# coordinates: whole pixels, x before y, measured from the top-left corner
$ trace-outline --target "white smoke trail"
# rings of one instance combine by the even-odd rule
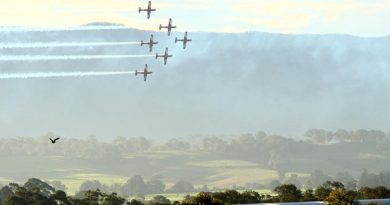
[[[45,78],[64,77],[80,77],[95,76],[99,76],[120,75],[124,75],[135,74],[135,71],[118,71],[102,72],[98,72],[93,71],[89,72],[51,72],[47,73],[43,72],[37,73],[6,73],[0,74],[0,79],[19,79],[40,78]]]
[[[0,56],[0,61],[40,61],[61,60],[82,60],[103,59],[114,59],[133,58],[137,58],[154,57],[154,55],[64,55],[60,56],[52,55],[41,55],[43,56],[37,55],[3,55],[5,56]]]
[[[116,30],[129,29],[128,27],[122,26],[82,26],[78,27],[58,28],[33,28],[13,27],[0,27],[0,32],[40,32],[59,31],[79,31],[98,30]]]
[[[127,45],[137,45],[141,43],[139,42],[52,42],[48,43],[0,43],[0,49],[15,48],[39,48],[60,47],[69,47],[88,46],[95,46],[93,47],[100,46],[106,46]]]

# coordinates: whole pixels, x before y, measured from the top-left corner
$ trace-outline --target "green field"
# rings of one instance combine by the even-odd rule
[[[235,185],[240,186],[250,183],[258,183],[265,184],[277,178],[277,171],[251,161],[239,160],[227,160],[226,157],[204,152],[160,151],[151,151],[137,154],[128,154],[119,159],[98,160],[88,159],[57,157],[42,157],[38,156],[30,157],[0,157],[0,163],[3,167],[0,171],[0,184],[5,184],[11,181],[21,183],[32,177],[39,178],[47,181],[58,180],[65,184],[68,188],[67,192],[73,194],[77,192],[81,184],[87,180],[96,180],[108,186],[115,183],[124,184],[131,177],[137,175],[142,175],[145,180],[151,179],[155,176],[160,176],[168,189],[179,180],[184,180],[192,182],[197,188],[206,185],[210,188],[227,189]],[[172,200],[182,199],[186,195],[195,193],[185,193],[181,194],[163,194]],[[268,190],[260,190],[261,193],[266,194],[272,193]],[[306,173],[294,173],[300,176],[306,176]],[[287,177],[293,173],[286,173]],[[152,195],[146,198],[152,198]]]

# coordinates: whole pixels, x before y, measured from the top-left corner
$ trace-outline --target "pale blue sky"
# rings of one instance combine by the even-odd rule
[[[73,26],[98,21],[105,21],[124,24],[133,27],[145,29],[155,29],[160,24],[166,24],[169,17],[172,17],[179,30],[184,31],[238,32],[253,31],[280,33],[315,33],[319,34],[330,33],[338,33],[362,36],[384,36],[390,34],[390,27],[388,23],[390,19],[390,0],[211,0],[153,0],[153,6],[159,10],[152,15],[152,19],[147,21],[144,14],[138,14],[137,10],[139,6],[145,7],[148,0],[97,0],[93,1],[83,0],[20,0],[10,1],[0,0],[0,25],[10,26],[52,27]]]

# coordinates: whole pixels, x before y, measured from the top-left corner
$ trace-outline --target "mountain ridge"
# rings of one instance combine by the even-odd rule
[[[341,33],[275,33],[263,31],[253,31],[231,32],[220,32],[200,31],[190,31],[190,33],[209,34],[226,34],[230,35],[251,34],[266,34],[270,35],[291,36],[313,36],[317,37],[324,36],[328,36],[349,37],[365,39],[374,39],[389,38],[390,34],[382,36],[360,36],[351,34]],[[118,23],[101,21],[96,21],[98,22],[93,22],[79,25],[74,27],[102,26],[120,26],[127,27],[127,29],[132,30],[136,30],[140,31],[149,32],[164,33],[164,31],[141,29],[134,27],[126,26],[128,25]],[[14,26],[5,26],[7,27],[0,26],[0,30],[2,28],[29,28],[33,29],[36,27]],[[183,33],[185,32],[181,32],[173,31],[173,33]],[[39,27],[36,28],[39,29]]]

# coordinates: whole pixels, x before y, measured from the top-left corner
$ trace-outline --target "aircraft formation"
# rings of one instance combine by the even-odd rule
[[[109,54],[99,55],[40,55],[42,54],[36,55],[1,55],[0,62],[15,62],[48,61],[85,60],[106,59],[148,58],[153,56],[158,60],[160,57],[163,61],[163,66],[167,65],[169,58],[173,58],[173,55],[169,53],[169,48],[165,46],[165,51],[161,53],[137,55],[118,54],[114,55]],[[0,50],[5,49],[27,49],[34,48],[41,49],[71,47],[79,47],[88,46],[86,47],[107,46],[134,45],[148,48],[149,53],[152,53],[155,46],[160,43],[154,38],[158,35],[150,34],[149,39],[145,41],[125,42],[68,42],[64,41],[48,42],[22,42],[18,43],[8,42],[1,42],[0,46]],[[112,75],[125,75],[129,74],[142,75],[146,82],[148,75],[152,74],[153,72],[149,70],[148,64],[146,64],[142,71],[135,70],[119,71],[101,71],[55,72],[32,72],[24,73],[20,72],[10,73],[4,73],[0,72],[0,80],[7,79],[19,79],[42,78],[65,77],[103,76]],[[120,29],[129,29],[125,26],[88,26],[69,28],[0,28],[0,33],[19,32],[30,32],[69,31],[100,30],[104,30],[111,29],[115,30]],[[171,38],[172,31],[178,27],[173,24],[173,19],[169,17],[167,26],[161,24],[157,25],[155,30],[160,30],[166,29],[168,38]],[[138,7],[138,13],[146,12],[148,20],[152,17],[152,13],[158,10],[152,7],[152,2],[148,1],[147,8]],[[186,31],[183,38],[176,37],[173,39],[176,45],[178,42],[182,43],[183,49],[187,49],[188,43],[192,41],[188,36]]]
[[[152,33],[148,41],[141,41],[141,46],[148,45],[149,49],[149,52],[153,52],[153,46],[158,44],[158,42],[154,40],[154,37]],[[157,9],[153,9],[152,6],[152,2],[150,1],[148,2],[148,6],[146,9],[142,9],[140,6],[138,10],[139,13],[143,12],[143,11],[147,13],[147,19],[150,19],[151,17],[152,12],[157,11]],[[177,27],[178,26],[174,26],[172,22],[172,18],[169,18],[168,25],[164,27],[161,23],[159,26],[159,30],[166,29],[167,29],[167,32],[168,36],[171,36],[172,29],[176,29]],[[170,55],[169,52],[168,47],[166,47],[165,50],[164,54],[160,55],[156,52],[156,59],[161,58],[164,60],[164,65],[167,65],[168,59],[174,56]],[[175,43],[180,42],[184,43],[183,44],[183,49],[186,49],[187,45],[187,43],[192,41],[193,40],[188,38],[188,32],[185,32],[183,39],[178,39],[176,36],[175,41]],[[143,72],[139,71],[136,71],[135,75],[142,74],[144,77],[144,81],[148,80],[147,79],[147,76],[153,72],[149,71],[148,70],[148,65],[146,64]]]

